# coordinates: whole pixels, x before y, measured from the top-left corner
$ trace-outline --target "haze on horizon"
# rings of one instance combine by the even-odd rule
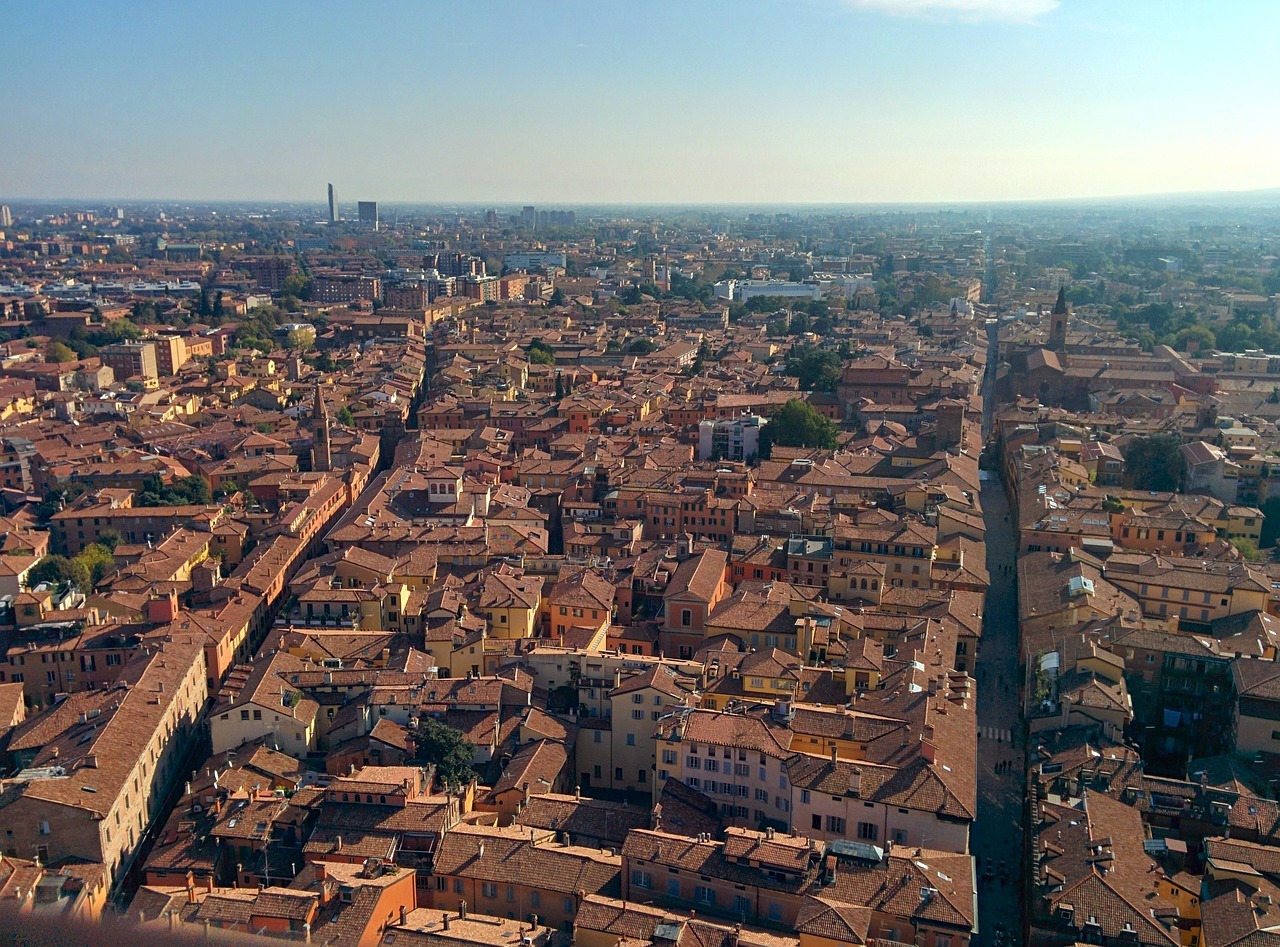
[[[127,8],[75,0],[60,5],[10,4],[0,10],[0,30],[7,38],[9,90],[0,108],[8,146],[0,172],[0,200],[40,198],[323,201],[326,182],[334,181],[340,201],[495,203],[814,203],[1019,201],[1276,188],[1280,137],[1273,102],[1280,7],[1258,0],[1208,7],[1137,0],[752,0],[692,3],[418,3],[394,0],[374,5],[226,2],[179,5],[140,0]]]

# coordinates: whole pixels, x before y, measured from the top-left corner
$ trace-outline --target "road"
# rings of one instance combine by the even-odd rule
[[[982,484],[981,496],[985,525],[985,542],[990,585],[986,599],[981,642],[974,672],[978,683],[978,815],[971,832],[971,850],[978,859],[979,891],[979,937],[974,940],[975,947],[998,945],[997,926],[1011,933],[1007,945],[1022,942],[1023,812],[1025,781],[1023,726],[1019,691],[1017,607],[1015,557],[1016,546],[1007,498],[999,480],[993,475]],[[984,388],[985,401],[984,434],[989,430],[994,397],[990,372]],[[1000,863],[1006,864],[1008,878],[1001,881]],[[990,365],[995,365],[993,326]],[[996,877],[985,878],[989,866]]]

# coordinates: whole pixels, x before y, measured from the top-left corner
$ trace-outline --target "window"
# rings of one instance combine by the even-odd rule
[[[240,715],[240,720],[249,720],[249,710],[241,710]]]
[[[801,790],[801,801],[806,804],[810,802],[810,790]]]
[[[634,709],[631,713],[632,719],[639,720],[643,720],[645,715],[643,710],[638,709]]]
[[[571,915],[574,910],[574,903],[572,898],[565,897],[564,902],[564,913],[567,915]]]
[[[485,898],[496,898],[497,894],[497,888],[496,883],[488,882],[482,882],[482,893]]]
[[[681,610],[681,621],[680,623],[682,627],[691,627],[692,623],[692,610],[687,608]]]
[[[530,892],[530,906],[534,908],[540,908],[540,892],[535,889]]]
[[[598,743],[602,742],[602,733],[598,730],[593,730],[593,742]]]
[[[505,899],[509,902],[513,902],[515,899],[515,893],[514,886],[510,885],[507,885],[505,891]]]
[[[675,750],[664,749],[662,752],[662,761],[664,764],[671,765],[677,763],[677,754]]]
[[[701,762],[700,758],[693,756],[688,756],[686,759],[686,768],[696,770],[701,768]]]
[[[253,720],[262,720],[262,711],[259,709],[255,709],[253,712]]]
[[[845,831],[845,819],[837,816],[827,816],[826,825],[827,831],[839,835],[843,835]]]
[[[743,895],[735,895],[733,909],[735,916],[744,916],[752,913],[752,907],[751,900]]]
[[[857,838],[864,840],[873,841],[877,839],[878,835],[878,826],[872,823],[864,822],[858,822]]]
[[[626,736],[626,745],[631,746],[636,746],[635,733],[627,733]]]
[[[667,893],[668,897],[676,898],[680,898],[680,883],[678,878],[669,878],[667,881]]]
[[[621,767],[615,767],[615,780],[619,781],[623,781],[623,771]]]
[[[695,895],[694,900],[702,904],[709,905],[714,905],[716,902],[716,893],[714,889],[708,886],[698,884],[695,888]]]
[[[117,654],[107,654],[105,662],[107,666],[119,666],[121,663],[121,655]]]
[[[633,869],[631,875],[631,882],[633,886],[647,889],[652,887],[652,878],[649,872],[638,869]]]
[[[637,693],[633,694],[632,701],[635,704],[639,704],[643,703],[643,694]]]

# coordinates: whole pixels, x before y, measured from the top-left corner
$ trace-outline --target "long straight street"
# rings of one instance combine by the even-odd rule
[[[1023,808],[1025,792],[1023,729],[1019,691],[1017,601],[1015,561],[1016,542],[1006,495],[997,475],[992,471],[982,483],[981,499],[984,512],[986,557],[990,580],[975,674],[978,684],[978,811],[971,835],[971,850],[978,860],[979,934],[974,943],[984,945],[1021,943],[1023,910],[1022,899]],[[988,430],[994,404],[993,373],[989,371],[985,388],[984,434]],[[991,366],[995,361],[994,326],[992,326]]]

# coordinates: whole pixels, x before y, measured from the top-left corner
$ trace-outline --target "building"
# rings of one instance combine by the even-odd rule
[[[542,251],[540,252],[531,251],[507,254],[504,258],[504,268],[509,271],[514,270],[521,270],[559,268],[564,270],[567,266],[567,255],[563,252]]]
[[[99,351],[102,362],[113,370],[116,378],[123,381],[133,378],[154,379],[159,377],[157,347],[154,341],[132,341],[118,343],[102,347]]]
[[[177,632],[147,639],[147,647],[138,650],[111,692],[116,698],[93,715],[51,734],[27,767],[4,783],[0,798],[0,822],[6,827],[5,854],[29,853],[45,864],[64,858],[79,859],[102,865],[109,885],[125,875],[152,820],[158,816],[172,787],[186,774],[178,768],[196,733],[199,714],[207,697],[203,636]],[[43,718],[29,720],[26,726],[39,726]]]
[[[747,461],[759,455],[759,442],[762,429],[769,422],[760,416],[750,414],[729,420],[702,420],[699,424],[698,460]]]
[[[358,218],[361,225],[377,230],[379,226],[378,207],[376,201],[360,201],[358,204]]]
[[[372,300],[381,298],[381,278],[355,274],[331,273],[317,276],[313,280],[312,294],[314,301],[324,303],[346,303],[363,299]]]
[[[13,219],[10,207],[7,205],[0,205],[0,227],[6,228],[11,227],[13,223]]]
[[[328,186],[328,210],[330,223],[336,223],[338,219],[336,200],[334,185],[331,182]]]
[[[172,335],[162,335],[146,340],[155,346],[157,369],[159,377],[173,377],[188,360],[186,340],[182,336]]]

